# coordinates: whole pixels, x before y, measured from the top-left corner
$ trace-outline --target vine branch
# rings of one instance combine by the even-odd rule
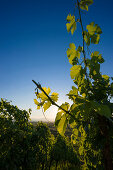
[[[35,85],[36,85],[38,89],[42,91],[48,98],[49,100],[52,104],[53,105],[64,111],[65,113],[71,116],[74,120],[78,122],[78,121],[80,122],[82,122],[77,119],[77,117],[76,119],[74,115],[69,112],[71,111],[68,111],[63,108],[53,101],[49,95],[45,92],[41,86],[41,84],[36,82],[33,80],[32,80]],[[87,123],[89,123],[88,121]]]
[[[37,83],[33,80],[32,80],[35,85],[36,85],[38,89],[42,91],[48,98],[49,100],[52,104],[53,105],[57,106],[57,107],[65,112],[71,116],[75,119],[75,116],[74,116],[68,111],[64,109],[52,100],[50,96],[45,92],[41,86],[41,84]]]
[[[81,11],[80,12],[79,0],[77,0],[78,7],[79,15],[80,23],[82,31],[83,43],[83,52],[82,50],[84,58],[85,70],[86,77],[88,82],[90,81],[88,81],[87,68],[87,63],[86,59],[85,46],[84,35],[85,37],[84,32],[84,30],[82,22]]]

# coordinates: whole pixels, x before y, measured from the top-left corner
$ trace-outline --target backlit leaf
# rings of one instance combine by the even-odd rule
[[[86,26],[88,27],[86,27],[88,31],[89,32],[84,31],[84,38],[87,44],[89,45],[90,44],[90,40],[91,38],[91,43],[98,44],[100,39],[100,34],[102,33],[101,29],[98,25],[93,22],[92,22],[88,25]]]
[[[71,33],[73,36],[75,29],[76,31],[76,22],[74,22],[72,27],[71,29]]]
[[[79,65],[75,65],[72,67],[71,67],[70,71],[71,69],[70,74],[72,79],[73,79],[77,76],[79,76],[81,68],[81,66]]]
[[[34,98],[34,103],[37,105],[40,103],[35,99]]]
[[[79,46],[77,50],[77,51],[82,52],[83,48],[84,47]]]
[[[68,23],[69,22],[73,20],[73,16],[70,14],[69,14],[66,19]]]
[[[88,6],[90,6],[93,2],[93,0],[81,0],[80,3],[80,8],[84,10],[87,10],[88,12]]]
[[[70,49],[76,50],[75,49],[76,47],[74,43],[70,43],[69,45]]]
[[[75,16],[72,16],[70,13],[67,17],[67,22],[69,23],[66,24],[67,30],[69,33],[71,30],[72,35],[76,29],[76,27]]]
[[[76,137],[73,133],[71,136],[71,141],[75,146],[76,142]]]
[[[78,136],[78,129],[76,128],[74,129],[73,130],[74,135]]]
[[[93,4],[93,0],[85,0],[88,6]]]
[[[93,35],[95,32],[97,28],[97,26],[94,26],[94,22],[93,21],[90,25],[86,25],[88,26],[86,27],[90,35]]]
[[[74,86],[72,86],[72,89],[69,93],[69,95],[78,95],[78,89]]]
[[[48,95],[51,91],[51,89],[49,88],[43,87],[43,89]]]
[[[101,28],[98,26],[97,27],[96,32],[98,33],[96,34],[101,34],[102,32]]]
[[[58,93],[53,92],[51,95],[51,99],[56,102],[57,102],[58,98]]]
[[[67,111],[68,111],[70,107],[69,103],[66,102],[62,104],[61,107]],[[59,108],[59,110],[63,111],[62,110],[62,109]]]
[[[74,65],[78,63],[78,59],[80,59],[80,53],[77,49],[76,51],[76,47],[74,43],[72,43],[68,46],[71,47],[67,49],[67,56],[69,60],[70,64]]]
[[[98,51],[94,51],[91,55],[92,60],[90,61],[94,60],[92,61],[94,62],[97,63],[95,62],[103,63],[104,61],[104,60],[101,54],[100,55]]]
[[[96,44],[98,44],[100,39],[100,35],[98,34],[94,34],[91,38],[91,43]]]
[[[83,10],[89,11],[88,10],[88,6],[84,4],[80,4],[80,8]]]
[[[57,113],[55,120],[55,126],[57,126],[62,116],[62,111],[61,111]]]
[[[40,98],[44,101],[45,101],[49,98],[42,92],[37,95],[40,96]],[[47,94],[48,96],[51,91],[51,89],[49,88],[43,87],[43,89]]]
[[[57,128],[58,132],[62,135],[64,135],[67,125],[67,121],[68,122],[66,118],[65,113],[60,120]]]
[[[84,39],[87,45],[89,46],[90,44],[90,36],[88,32],[84,31]]]
[[[79,148],[79,154],[82,155],[83,153],[84,148],[85,147],[81,146]]]
[[[40,109],[40,106],[37,105],[37,109]]]
[[[102,76],[106,81],[110,81],[109,80],[110,77],[107,75],[102,75]]]
[[[50,101],[46,101],[48,102],[45,102],[43,106],[44,110],[44,112],[51,106],[51,102]]]

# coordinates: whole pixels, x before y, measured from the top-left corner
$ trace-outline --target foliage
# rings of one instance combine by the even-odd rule
[[[93,4],[93,0],[80,0],[82,1],[77,0],[75,7],[77,7],[78,11],[78,16],[69,14],[67,17],[67,22],[66,26],[68,32],[71,32],[71,34],[74,34],[77,24],[80,24],[82,32],[81,33],[83,41],[83,44],[78,46],[77,49],[74,43],[70,44],[67,50],[67,55],[69,62],[72,66],[70,70],[70,75],[75,84],[67,95],[72,101],[73,103],[70,107],[69,103],[64,103],[59,107],[47,92],[46,98],[42,99],[44,94],[41,87],[35,83],[42,92],[41,94],[37,94],[37,98],[40,98],[42,102],[37,104],[40,105],[44,108],[44,112],[47,109],[53,104],[59,108],[56,118],[55,123],[60,134],[64,135],[68,123],[72,127],[73,133],[71,139],[73,143],[76,147],[76,152],[79,156],[79,158],[83,165],[83,169],[95,168],[99,168],[106,169],[112,167],[111,148],[112,147],[110,142],[112,139],[112,135],[109,134],[112,130],[112,123],[113,103],[110,102],[113,96],[113,78],[106,75],[102,75],[100,68],[101,64],[104,62],[104,58],[102,56],[98,51],[90,52],[89,47],[92,44],[98,44],[100,40],[100,36],[102,32],[101,28],[96,24],[92,22],[84,28],[82,21],[82,17],[81,14],[82,10],[88,11],[88,7]],[[45,101],[48,105],[45,109]],[[51,104],[47,103],[50,102]],[[50,93],[50,87],[49,90]]]
[[[31,133],[32,129],[32,125],[28,122],[30,114],[31,113],[24,110],[21,110],[16,106],[11,105],[10,102],[4,101],[6,100],[1,99],[0,106],[0,146],[0,169],[13,169],[17,167],[24,166],[22,165],[24,162],[24,158],[26,154],[26,139]]]
[[[34,131],[31,138],[31,142],[29,143],[31,143],[30,152],[33,152],[35,158],[36,164],[35,168],[33,169],[47,169],[49,167],[50,161],[50,152],[53,145],[54,140],[54,136],[52,135],[51,135],[50,131],[47,126],[46,124],[42,123],[38,123],[35,130]]]
[[[69,139],[60,135],[58,135],[56,139],[52,149],[51,152],[51,162],[56,163],[56,166],[58,166],[62,169],[65,168],[66,164],[67,166],[67,168],[73,169],[76,168],[74,169],[79,169],[79,165],[80,165],[79,159],[78,159],[73,147],[69,141]]]
[[[33,126],[29,121],[30,112],[24,111],[26,110],[21,110],[16,106],[11,105],[10,103],[5,100],[1,99],[0,104],[0,158],[0,169],[3,170],[11,170],[15,169],[20,170],[39,170],[43,169],[44,170],[60,168],[61,169],[65,169],[69,167],[77,167],[79,161],[73,148],[66,138],[61,138],[63,137],[59,136],[55,139],[55,138],[51,133],[49,129],[45,123],[39,122],[38,123],[35,128]],[[62,162],[59,156],[60,155],[62,155],[63,153],[63,157]],[[76,166],[75,163],[75,158],[76,160]]]

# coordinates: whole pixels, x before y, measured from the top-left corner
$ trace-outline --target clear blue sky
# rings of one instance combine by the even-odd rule
[[[67,58],[66,54],[66,50],[71,42],[75,42],[76,47],[81,43],[79,31],[76,32],[73,36],[67,33],[65,23],[66,25],[66,18],[68,14],[73,12],[74,6],[74,0],[42,0],[1,0],[0,3],[0,97],[5,99],[12,100],[12,103],[20,108],[25,109],[32,108],[33,112],[32,114],[32,118],[43,118],[42,112],[36,110],[36,107],[33,101],[35,97],[34,91],[35,87],[33,83],[32,84],[32,79],[42,84],[42,86],[50,87],[54,91],[60,93],[60,102],[67,100],[65,95],[70,89],[73,84],[72,80],[70,78],[70,65]],[[113,76],[113,8],[113,1],[111,0],[107,1],[103,0],[94,0],[94,4],[89,7],[89,12],[84,15],[84,24],[88,24],[93,21],[97,24],[99,24],[102,29],[103,33],[101,36],[101,40],[99,45],[94,47],[95,50],[99,50],[103,56],[106,62],[102,66],[101,70],[103,74],[108,74],[109,76]],[[49,120],[53,119],[55,115],[54,108],[46,114]]]

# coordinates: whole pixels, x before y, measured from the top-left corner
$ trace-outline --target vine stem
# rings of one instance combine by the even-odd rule
[[[82,31],[83,43],[83,52],[82,50],[84,58],[85,69],[85,73],[87,80],[88,84],[89,84],[87,70],[87,64],[86,59],[85,46],[84,35],[85,37],[84,32],[84,30],[82,22],[81,11],[80,12],[79,0],[77,0],[78,7],[79,15],[80,23]]]

